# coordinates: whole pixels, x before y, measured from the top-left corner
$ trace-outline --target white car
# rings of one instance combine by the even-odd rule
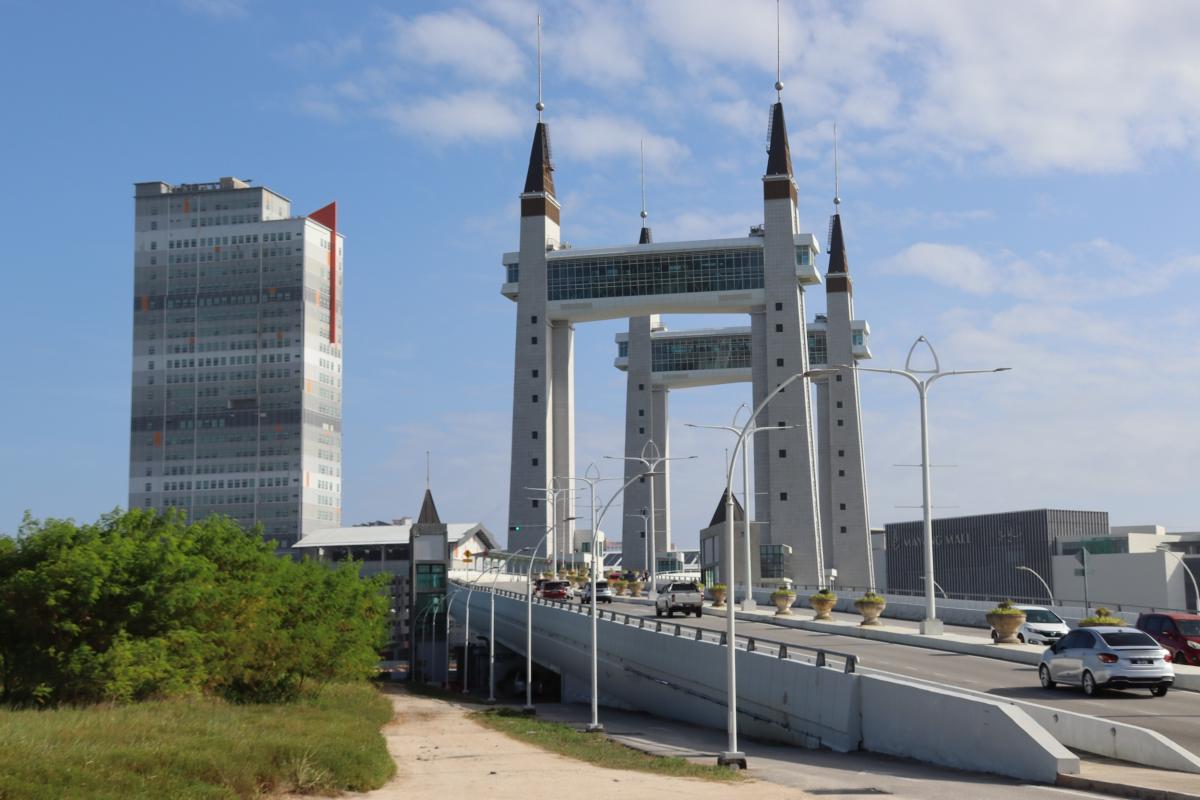
[[[1012,606],[1026,614],[1026,620],[1016,634],[1023,643],[1042,645],[1052,645],[1067,634],[1070,630],[1066,623],[1055,613],[1044,607],[1029,605],[1016,605]],[[993,629],[991,633],[993,641],[997,641],[997,634]]]

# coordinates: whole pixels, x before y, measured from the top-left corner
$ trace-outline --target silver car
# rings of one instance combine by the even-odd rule
[[[596,599],[597,603],[613,603],[613,595],[607,581],[599,580],[596,583]],[[581,604],[587,603],[591,603],[591,581],[586,581],[582,586],[578,593],[578,597]]]
[[[1175,680],[1170,655],[1151,636],[1133,627],[1098,626],[1073,630],[1042,653],[1039,676],[1043,688],[1052,689],[1058,683],[1080,685],[1087,696],[1093,696],[1106,688],[1122,689],[1140,687],[1149,688],[1154,697],[1164,696]]]

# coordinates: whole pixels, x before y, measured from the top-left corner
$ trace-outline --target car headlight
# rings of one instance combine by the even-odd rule
[[[1200,649],[1200,642],[1193,641],[1188,639],[1187,643],[1190,648],[1196,649]]]

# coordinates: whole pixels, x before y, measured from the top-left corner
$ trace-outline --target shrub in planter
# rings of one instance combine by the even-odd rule
[[[1125,626],[1127,623],[1122,619],[1114,616],[1110,610],[1104,607],[1098,607],[1093,616],[1080,620],[1079,627],[1106,626]]]
[[[627,588],[630,596],[635,597],[640,597],[642,594],[643,583],[638,580],[632,580],[627,582]]]
[[[837,600],[837,596],[830,588],[824,588],[809,596],[810,606],[815,610],[814,620],[832,620],[831,611]]]
[[[796,593],[788,586],[785,584],[779,586],[770,596],[772,601],[776,607],[776,615],[791,615],[790,609],[796,598]]]
[[[727,593],[727,586],[722,583],[717,583],[710,587],[714,607],[720,607],[724,605]],[[702,587],[701,592],[703,591]]]
[[[609,587],[614,595],[620,595],[624,593],[627,584],[625,580],[618,578],[609,578],[608,583]]]
[[[855,600],[855,607],[863,618],[863,621],[859,625],[877,625],[881,623],[877,620],[886,606],[886,598],[873,592],[868,592],[861,597]]]
[[[986,618],[993,631],[992,637],[994,642],[998,644],[1020,644],[1017,633],[1026,620],[1026,614],[1021,610],[1014,607],[1011,600],[1004,600],[986,614]]]

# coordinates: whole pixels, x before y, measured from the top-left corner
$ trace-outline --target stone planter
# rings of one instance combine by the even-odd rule
[[[1020,644],[1021,642],[1017,635],[1017,633],[1026,620],[1026,614],[1012,614],[988,613],[985,618],[994,631],[993,637],[996,644]]]
[[[771,599],[777,610],[775,615],[791,615],[791,607],[795,600],[796,595],[792,593],[777,593],[771,594]]]
[[[714,607],[720,607],[724,606],[726,598],[727,590],[726,588],[721,588],[719,589],[714,587],[710,590],[712,597],[712,603]]]
[[[832,620],[831,611],[836,603],[837,599],[835,595],[821,596],[823,595],[814,595],[809,598],[810,604],[815,613],[814,620]]]
[[[632,581],[627,584],[628,594],[633,597],[642,597],[642,583],[638,581]]]
[[[860,599],[854,603],[857,610],[863,618],[860,626],[877,625],[881,624],[879,618],[886,606],[886,601],[864,601]]]

